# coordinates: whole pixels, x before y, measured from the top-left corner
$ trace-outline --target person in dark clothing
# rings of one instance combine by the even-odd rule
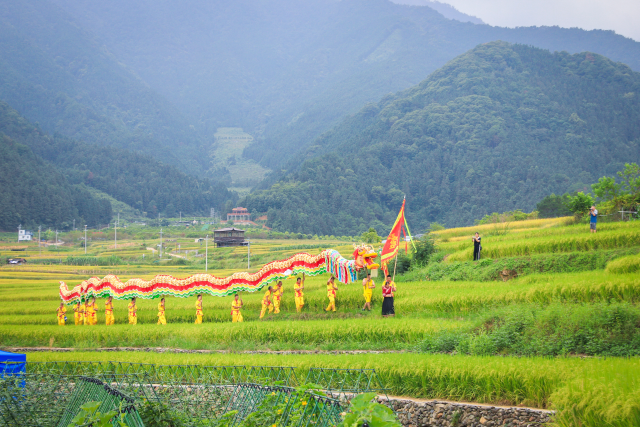
[[[474,243],[474,245],[473,260],[476,261],[480,259],[481,243],[481,237],[480,237],[478,232],[476,232],[474,237],[472,238]]]

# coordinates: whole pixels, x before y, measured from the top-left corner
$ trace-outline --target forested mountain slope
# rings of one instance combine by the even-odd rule
[[[0,198],[0,230],[15,231],[20,224],[24,228],[35,228],[40,225],[47,227],[70,227],[74,220],[78,223],[93,226],[109,223],[112,213],[110,202],[93,197],[82,185],[70,185],[63,175],[32,152],[29,147],[14,140],[0,131]]]
[[[592,183],[605,174],[610,175],[623,168],[623,162],[638,162],[640,158],[640,75],[624,65],[590,52],[572,55],[502,42],[492,42],[478,47],[448,63],[417,86],[369,105],[315,141],[301,167],[267,190],[255,192],[244,202],[253,212],[268,212],[270,226],[293,231],[339,235],[362,232],[370,225],[387,229],[392,223],[406,193],[408,206],[407,216],[417,232],[434,220],[450,226],[468,225],[485,214],[515,209],[533,210],[536,202],[552,192],[557,194]]]
[[[640,43],[606,31],[587,31],[554,27],[508,29],[449,20],[430,8],[394,4],[386,0],[279,0],[179,0],[112,0],[108,1],[52,0],[74,16],[83,27],[95,34],[117,57],[153,88],[170,99],[213,144],[212,137],[218,127],[240,127],[255,137],[255,143],[246,148],[245,155],[271,168],[281,167],[323,132],[335,125],[347,114],[356,112],[368,102],[376,102],[384,95],[411,87],[453,58],[482,43],[498,40],[528,44],[547,49],[573,53],[587,51],[599,53],[640,71]]]
[[[31,121],[36,122],[46,131],[104,146],[115,146],[148,153],[164,161],[195,172],[202,172],[203,165],[199,163],[199,140],[186,118],[164,98],[150,88],[116,58],[87,31],[80,28],[67,13],[48,1],[26,0],[4,0],[0,8],[0,97]]]
[[[0,132],[13,140],[25,145],[38,156],[49,162],[44,169],[56,177],[62,173],[70,183],[93,187],[155,218],[159,213],[171,217],[177,216],[180,211],[184,214],[198,214],[207,215],[212,206],[221,211],[227,204],[232,204],[237,197],[223,186],[190,176],[174,167],[161,163],[149,156],[113,147],[104,147],[80,142],[59,136],[51,136],[31,124],[5,103],[0,100]],[[41,165],[34,171],[35,166],[25,165],[25,173],[41,174]],[[20,175],[12,176],[13,172],[7,175],[8,183],[20,179]],[[12,186],[5,186],[0,194],[11,190]],[[9,229],[13,229],[18,223],[10,225]],[[100,219],[104,223],[109,221]],[[34,200],[40,199],[34,196]]]

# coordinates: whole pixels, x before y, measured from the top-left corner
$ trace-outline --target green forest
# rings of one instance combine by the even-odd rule
[[[51,134],[57,133],[81,141],[142,152],[193,175],[219,180],[229,176],[203,154],[215,149],[213,136],[219,127],[241,127],[256,139],[243,154],[270,169],[279,169],[298,157],[317,137],[366,104],[419,83],[447,62],[482,43],[498,40],[534,45],[546,49],[571,52],[592,51],[627,64],[640,72],[640,44],[609,31],[587,31],[554,27],[502,28],[448,20],[429,7],[409,7],[382,0],[319,0],[266,2],[251,0],[172,0],[157,2],[138,0],[113,0],[106,2],[78,0],[5,0],[0,18],[0,97],[32,122]]]
[[[23,228],[41,225],[64,228],[71,227],[72,222],[94,226],[107,223],[111,220],[112,210],[109,202],[93,197],[83,185],[71,185],[59,171],[34,154],[28,146],[15,141],[0,131],[0,184],[3,188],[0,192],[0,230],[16,230],[20,224]]]
[[[21,222],[25,225],[38,224],[63,227],[74,218],[83,217],[89,225],[106,224],[111,220],[111,206],[108,201],[92,197],[84,186],[92,187],[138,210],[140,214],[155,218],[160,213],[167,217],[175,217],[179,213],[208,215],[210,207],[222,210],[230,206],[238,197],[229,191],[224,186],[191,176],[170,165],[166,165],[149,156],[113,147],[105,147],[71,140],[58,135],[52,136],[31,124],[5,103],[0,101],[0,133],[3,137],[3,148],[7,154],[3,159],[3,202],[3,215],[0,221],[0,229],[11,230]]]
[[[314,142],[306,152],[299,168],[283,177],[269,188],[255,192],[241,202],[254,212],[268,212],[269,226],[298,232],[341,235],[360,234],[372,225],[379,231],[388,229],[400,208],[403,196],[407,196],[407,217],[415,232],[424,230],[432,221],[453,226],[469,224],[487,214],[517,209],[532,210],[545,196],[590,188],[603,175],[613,175],[624,167],[624,162],[640,160],[640,75],[625,65],[593,53],[569,54],[565,52],[555,53],[527,46],[494,41],[480,46],[450,62],[417,86],[368,105]]]

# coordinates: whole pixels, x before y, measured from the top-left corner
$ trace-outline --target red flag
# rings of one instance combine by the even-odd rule
[[[400,237],[401,231],[405,221],[404,218],[405,200],[403,200],[403,204],[396,220],[387,239],[383,248],[380,260],[384,271],[387,272],[387,265],[397,254],[399,247]]]

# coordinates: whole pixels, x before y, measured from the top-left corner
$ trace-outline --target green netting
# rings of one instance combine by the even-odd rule
[[[146,402],[166,403],[174,412],[182,414],[192,421],[191,425],[217,425],[222,417],[234,410],[232,425],[239,423],[267,399],[267,405],[275,405],[283,412],[271,414],[276,421],[268,425],[289,426],[299,426],[311,424],[320,426],[336,424],[347,402],[353,394],[372,391],[382,394],[386,392],[374,370],[322,369],[298,370],[305,378],[304,384],[315,383],[327,396],[316,393],[305,393],[306,405],[296,403],[297,392],[295,388],[300,386],[295,369],[290,367],[167,365],[160,365],[106,362],[48,362],[44,363],[27,363],[26,372],[20,378],[20,400],[11,404],[5,398],[0,426],[29,425],[58,426],[64,415],[64,410],[73,400],[74,393],[85,377],[90,377],[132,399],[138,408]],[[15,396],[18,378],[0,380],[0,389]],[[14,423],[17,418],[25,421],[18,424]]]
[[[64,412],[60,420],[57,424],[58,427],[67,427],[80,411],[82,406],[90,401],[101,402],[97,411],[103,413],[114,411],[124,415],[124,420],[117,416],[112,423],[113,426],[119,426],[118,421],[123,421],[128,427],[145,427],[134,405],[134,400],[109,386],[101,381],[94,378],[80,377],[77,381]]]

